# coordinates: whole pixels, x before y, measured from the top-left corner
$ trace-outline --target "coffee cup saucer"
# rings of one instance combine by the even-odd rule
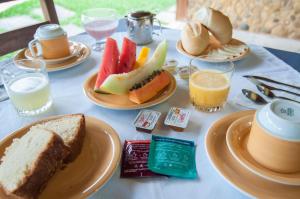
[[[281,173],[273,171],[261,165],[257,162],[254,159],[250,154],[247,149],[247,143],[249,136],[253,119],[253,115],[249,115],[240,118],[233,122],[228,129],[226,135],[226,143],[232,156],[244,167],[248,170],[257,175],[265,179],[282,184],[300,186],[300,172],[290,173]]]
[[[43,61],[47,64],[56,64],[64,62],[76,56],[77,56],[81,49],[81,48],[80,44],[76,42],[71,41],[69,42],[70,50],[70,55],[65,57],[54,59],[46,59],[41,56],[37,57],[33,57],[29,49],[30,48],[26,48],[24,54],[26,58],[31,60],[34,59],[39,59]]]
[[[83,43],[77,42],[76,43],[79,47],[79,49],[78,54],[62,62],[57,63],[53,64],[55,63],[50,64],[46,63],[46,66],[47,72],[54,72],[63,70],[71,68],[76,66],[82,63],[88,59],[91,53],[91,51],[89,47]],[[22,59],[26,59],[25,52],[27,50],[26,48],[21,50],[14,56],[13,61],[21,60]],[[32,70],[35,68],[34,67],[28,64],[24,64],[22,65],[18,65],[18,67],[24,69],[28,70]]]

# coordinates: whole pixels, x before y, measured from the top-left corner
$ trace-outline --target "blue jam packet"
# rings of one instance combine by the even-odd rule
[[[150,145],[150,149],[148,161],[148,168],[153,172],[165,175],[183,178],[188,178],[192,179],[197,178],[197,173],[195,159],[195,145],[193,141],[190,141],[165,137],[152,135],[152,140]]]

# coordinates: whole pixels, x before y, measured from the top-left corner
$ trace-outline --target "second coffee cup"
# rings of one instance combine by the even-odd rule
[[[70,55],[70,49],[67,34],[59,25],[55,24],[46,24],[48,25],[43,25],[38,28],[34,36],[34,40],[30,41],[28,45],[29,50],[33,57],[37,57],[40,56],[44,58],[45,59],[56,59],[65,57]]]

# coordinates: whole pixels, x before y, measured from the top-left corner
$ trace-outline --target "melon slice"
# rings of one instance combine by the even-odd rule
[[[134,84],[140,82],[146,78],[153,73],[153,71],[157,70],[161,70],[166,58],[167,50],[167,45],[168,47],[166,40],[164,40],[164,41],[160,43],[147,63],[142,67],[140,67],[130,72],[121,74],[113,74],[108,76],[102,84],[100,88],[104,91],[109,93],[114,94],[120,95],[128,93],[130,88],[132,88]]]
[[[116,40],[115,40],[111,38],[107,38],[103,55],[103,57],[99,70],[96,82],[94,88],[95,91],[97,92],[101,92],[101,89],[99,89],[101,85],[109,75],[113,74],[118,73],[118,72],[119,52]]]
[[[120,56],[120,60],[118,68],[119,71],[116,73],[126,73],[131,71],[134,69],[134,65],[136,60],[136,44],[132,41],[125,37],[124,37],[122,46],[122,50]]]

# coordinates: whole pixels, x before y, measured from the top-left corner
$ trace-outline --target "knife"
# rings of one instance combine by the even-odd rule
[[[259,81],[252,77],[246,79],[250,80],[253,84],[255,84],[257,86],[264,87],[268,88],[270,90],[274,90],[281,91],[291,94],[298,96],[300,96],[300,94],[298,93],[293,92],[286,90],[278,88],[271,86]]]
[[[285,83],[270,79],[265,77],[255,76],[250,75],[246,75],[242,77],[251,78],[262,80],[269,82],[278,84],[286,86],[297,89],[300,89],[300,87],[298,86],[293,85]]]

